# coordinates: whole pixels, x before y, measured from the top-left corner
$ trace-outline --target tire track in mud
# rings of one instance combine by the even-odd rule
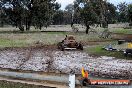
[[[15,68],[17,69],[21,69],[21,66],[25,64],[23,63],[25,63],[31,58],[32,54],[32,48],[28,49],[28,50],[25,55],[25,60],[23,60],[21,64],[17,67]]]
[[[54,67],[53,69],[53,65],[52,67],[53,63],[54,59],[53,61],[52,51],[50,50],[51,51],[47,50],[46,50],[42,48],[43,49],[32,49],[31,53],[30,51],[31,55],[28,56],[30,56],[29,59],[24,62],[23,63],[20,68],[20,69],[25,70],[42,71],[47,72],[48,72],[55,69]]]
[[[46,66],[47,69],[47,72],[55,72],[53,71],[57,70],[54,65],[54,60],[53,51],[49,51],[46,53],[44,54],[50,58],[46,60],[45,64],[47,64],[47,68]]]

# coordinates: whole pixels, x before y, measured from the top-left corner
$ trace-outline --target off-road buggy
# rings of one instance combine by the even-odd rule
[[[66,49],[78,49],[83,50],[83,48],[82,44],[77,42],[74,37],[75,36],[69,35],[68,36],[66,35],[65,39],[58,43],[58,49],[62,50],[63,51]]]

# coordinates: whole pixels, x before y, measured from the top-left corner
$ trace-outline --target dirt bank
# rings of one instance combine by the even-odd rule
[[[83,67],[91,73],[92,75],[105,76],[113,78],[127,78],[132,79],[132,60],[127,60],[117,59],[113,57],[108,57],[104,56],[98,57],[92,57],[86,53],[81,51],[66,51],[52,50],[52,48],[49,49],[47,48],[38,47],[40,48],[35,47],[37,48],[15,48],[1,49],[0,54],[0,68],[18,69],[23,70],[40,71],[49,72],[53,72],[60,73],[58,72],[65,73],[70,73],[71,71],[77,73],[75,74],[80,74],[80,69]]]

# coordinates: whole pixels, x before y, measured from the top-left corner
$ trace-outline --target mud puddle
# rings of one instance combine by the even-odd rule
[[[64,51],[54,50],[42,48],[34,48],[32,49],[26,48],[24,49],[9,49],[1,50],[0,53],[0,68],[16,69],[25,70],[36,71],[51,72],[62,73],[66,73],[75,72],[75,74],[80,74],[80,71],[82,67],[83,67],[90,72],[92,76],[93,75],[104,77],[117,78],[127,78],[132,79],[132,60],[129,60],[117,59],[113,57],[108,57],[104,56],[98,57],[92,57],[86,53],[81,51]]]

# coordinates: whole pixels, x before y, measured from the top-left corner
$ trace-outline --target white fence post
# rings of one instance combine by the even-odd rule
[[[75,74],[70,74],[69,77],[69,88],[75,88]]]

